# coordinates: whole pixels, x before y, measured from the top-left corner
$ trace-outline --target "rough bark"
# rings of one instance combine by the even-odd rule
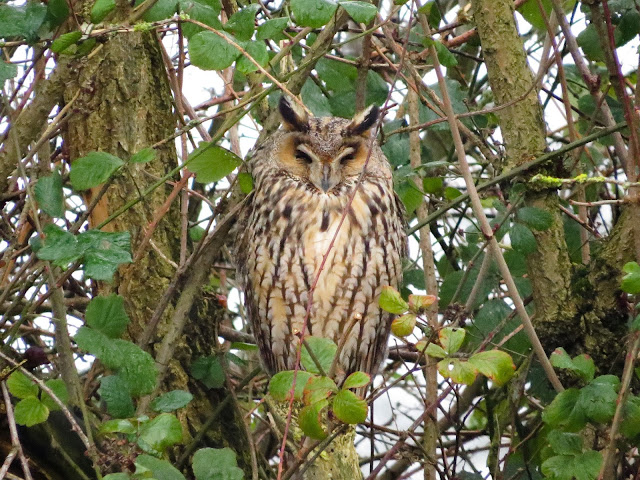
[[[542,154],[546,147],[544,122],[532,74],[528,66],[523,45],[516,27],[512,2],[508,0],[473,0],[474,15],[482,45],[490,83],[497,105],[514,103],[498,112],[501,130],[506,146],[506,157],[505,168],[510,169]],[[553,215],[553,225],[547,230],[534,232],[539,249],[527,257],[529,276],[532,285],[535,304],[535,325],[542,344],[551,349],[563,344],[577,332],[576,315],[577,308],[571,294],[571,265],[565,240],[561,215],[558,206],[558,196],[555,190],[528,191],[525,200],[525,205],[543,209]],[[528,172],[531,176],[538,172]]]

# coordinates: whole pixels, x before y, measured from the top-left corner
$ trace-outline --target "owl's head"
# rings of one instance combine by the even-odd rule
[[[366,162],[369,146],[370,130],[375,124],[379,114],[378,106],[373,105],[359,113],[352,120],[333,117],[312,117],[287,97],[283,95],[280,101],[279,108],[283,121],[285,131],[278,154],[278,159],[287,172],[309,182],[321,192],[327,193],[343,182],[354,179],[360,175]]]

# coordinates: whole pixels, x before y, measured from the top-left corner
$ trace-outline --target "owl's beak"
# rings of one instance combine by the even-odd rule
[[[322,190],[326,193],[329,190],[334,186],[331,180],[331,165],[329,164],[325,164],[323,165],[321,185]]]

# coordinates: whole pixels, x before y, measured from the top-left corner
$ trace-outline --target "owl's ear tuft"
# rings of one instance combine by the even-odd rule
[[[376,122],[380,113],[379,109],[376,105],[372,105],[356,114],[347,128],[348,133],[355,136],[362,136],[366,135]]]
[[[307,132],[309,129],[309,118],[307,112],[288,96],[283,94],[280,99],[279,104],[279,110],[284,123],[285,128],[290,131],[294,131]]]

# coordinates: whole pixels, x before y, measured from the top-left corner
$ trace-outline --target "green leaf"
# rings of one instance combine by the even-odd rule
[[[339,391],[334,381],[328,377],[322,376],[311,376],[306,385],[305,384],[303,395],[305,404],[310,405],[324,399],[328,398],[330,394]]]
[[[115,356],[113,352],[113,346],[110,339],[100,331],[84,326],[75,333],[74,339],[79,349],[90,353],[104,362],[111,363],[108,358]]]
[[[102,377],[98,391],[102,401],[106,404],[108,413],[115,418],[126,418],[134,415],[135,411],[133,403],[127,383],[117,375]]]
[[[356,424],[364,422],[367,418],[368,408],[366,401],[360,398],[354,393],[352,391],[343,389],[336,394],[331,407],[334,414],[341,421],[348,424]]]
[[[287,27],[290,20],[289,17],[282,17],[268,20],[258,27],[256,34],[256,41],[265,40],[269,39],[275,41],[283,40],[287,37],[282,32]]]
[[[105,422],[100,425],[99,430],[100,434],[117,433],[134,434],[137,430],[136,426],[128,419],[113,419]]]
[[[623,419],[620,426],[621,433],[628,439],[632,439],[636,437],[640,434],[640,397],[629,395],[626,400],[623,412]]]
[[[16,397],[22,399],[30,397],[37,397],[39,392],[39,387],[30,379],[20,371],[16,370],[11,374],[7,380],[7,386],[11,394]]]
[[[260,8],[260,4],[250,4],[233,14],[229,20],[224,26],[224,29],[233,33],[238,40],[243,41],[249,41],[253,35],[255,27],[255,17]]]
[[[197,451],[193,457],[193,470],[196,480],[243,480],[244,474],[242,470],[237,465],[236,454],[230,448],[226,447],[221,449],[207,448],[203,448]]]
[[[52,261],[57,266],[65,267],[70,263],[80,258],[83,252],[78,245],[76,237],[70,233],[53,224],[48,224],[43,229],[44,237],[41,248],[37,250],[37,255],[39,259]]]
[[[577,455],[582,453],[583,441],[580,434],[565,432],[558,430],[552,430],[547,437],[548,442],[555,453],[561,455]]]
[[[406,314],[396,318],[392,322],[391,327],[391,331],[395,336],[400,337],[404,337],[410,335],[413,331],[416,324],[417,317],[412,314]]]
[[[544,422],[553,427],[565,427],[571,430],[578,430],[586,424],[586,418],[582,409],[576,406],[581,392],[575,388],[571,388],[559,393],[553,400],[550,405],[546,407],[542,414],[542,418]]]
[[[182,441],[182,427],[180,422],[174,415],[167,413],[162,413],[147,423],[143,424],[139,431],[139,438],[158,452],[164,452],[169,447]]]
[[[624,266],[622,271],[627,274],[623,277],[621,284],[621,289],[625,292],[631,294],[635,294],[640,293],[640,265],[635,262],[627,262]]]
[[[309,372],[319,374],[320,371],[308,351],[307,346],[311,349],[323,370],[327,374],[331,366],[337,350],[337,345],[331,340],[326,338],[310,336],[305,338],[307,345],[303,345],[301,356],[301,363],[305,370]]]
[[[100,23],[111,11],[113,11],[116,5],[114,0],[96,0],[91,10],[91,22],[96,24]]]
[[[432,357],[437,358],[444,358],[448,355],[447,354],[443,348],[433,343],[429,343],[426,348],[425,350],[425,354]]]
[[[61,35],[53,41],[50,47],[51,51],[57,53],[61,53],[65,51],[68,47],[77,43],[82,37],[82,31],[74,31]]]
[[[596,378],[588,385],[582,388],[576,406],[581,409],[588,418],[599,423],[608,423],[614,416],[617,403],[617,388],[619,384],[619,378],[612,376],[602,376]]]
[[[442,42],[433,39],[429,37],[424,37],[423,43],[426,47],[433,45],[436,51],[437,56],[440,63],[445,67],[452,67],[457,65],[458,63],[457,59]]]
[[[56,170],[52,175],[39,178],[35,187],[34,192],[36,200],[40,208],[48,215],[55,218],[64,216],[65,209],[61,175]]]
[[[377,13],[377,7],[373,4],[361,1],[342,1],[338,4],[345,9],[349,15],[355,22],[367,24],[374,19]]]
[[[445,352],[449,355],[455,353],[459,350],[463,343],[465,338],[466,332],[463,328],[457,328],[447,327],[442,329],[438,333],[439,341],[443,348]]]
[[[598,34],[594,25],[590,23],[576,38],[578,44],[582,49],[586,57],[590,60],[595,61],[604,62],[604,54],[600,42]]]
[[[65,382],[61,379],[50,379],[45,382],[46,386],[52,390],[54,394],[63,404],[67,404],[69,400],[69,394]],[[55,411],[60,410],[60,407],[47,392],[43,391],[41,399],[42,403],[51,411]]]
[[[19,401],[16,405],[14,411],[15,423],[29,427],[43,422],[47,420],[49,416],[49,410],[40,400],[35,397],[28,397]]]
[[[549,458],[542,463],[541,470],[546,476],[555,480],[593,480],[597,478],[602,462],[602,453],[593,450],[589,450],[579,455],[560,455]]]
[[[434,304],[437,299],[437,297],[433,295],[420,295],[410,294],[408,300],[409,310],[416,314],[420,314],[425,312],[427,308]]]
[[[383,286],[379,299],[379,306],[384,310],[390,313],[397,314],[402,314],[408,310],[409,306],[402,298],[399,292],[391,286]]]
[[[432,194],[440,194],[442,191],[444,183],[442,177],[424,177],[423,180],[423,189],[425,193]]]
[[[531,230],[527,226],[517,223],[513,223],[509,231],[509,234],[512,248],[517,252],[527,255],[536,251],[537,247],[537,242]]]
[[[444,190],[444,196],[446,200],[451,201],[462,195],[462,192],[458,189],[453,187],[447,186]]]
[[[349,375],[344,382],[342,388],[345,389],[358,388],[363,387],[367,385],[371,382],[371,377],[369,374],[359,371],[358,371]]]
[[[299,416],[299,425],[304,434],[309,437],[318,440],[326,438],[327,434],[322,421],[322,412],[328,405],[328,400],[321,400],[301,409]]]
[[[238,184],[241,190],[245,194],[249,194],[253,189],[253,180],[251,174],[244,172],[240,172],[237,177]]]
[[[423,201],[423,195],[417,187],[413,179],[408,178],[401,181],[396,185],[395,190],[405,207],[407,215],[411,215]]]
[[[317,117],[329,116],[332,114],[329,100],[321,88],[312,80],[308,79],[303,86],[300,94],[303,102],[313,113]]]
[[[156,158],[156,152],[153,148],[149,147],[136,152],[130,159],[129,162],[134,164],[141,163],[148,163]]]
[[[17,37],[25,38],[29,42],[34,42],[39,38],[37,33],[45,18],[47,11],[46,6],[40,3],[34,2],[26,2],[26,5],[16,6],[0,3],[0,38]]]
[[[551,353],[550,359],[551,365],[554,367],[564,369],[573,369],[574,367],[573,363],[570,357],[564,348],[560,347]]]
[[[101,332],[111,338],[119,338],[124,332],[130,321],[124,307],[124,298],[116,294],[112,294],[108,296],[98,296],[93,298],[86,308],[85,319],[87,325]]]
[[[157,480],[186,480],[182,473],[167,461],[146,454],[142,454],[135,459],[136,471],[136,478],[151,478]],[[139,477],[138,474],[145,475]]]
[[[510,355],[505,352],[497,350],[492,350],[474,354],[469,358],[469,362],[481,373],[493,381],[496,385],[501,386],[507,383],[515,371],[515,366]]]
[[[323,26],[329,22],[333,16],[338,6],[337,4],[330,0],[291,0],[290,4],[296,23],[301,26],[306,26],[314,28],[318,28]]]
[[[187,13],[191,18],[200,22],[219,31],[223,31],[223,26],[219,18],[221,7],[219,0],[180,0],[179,5],[180,9]],[[192,24],[186,23],[182,25],[185,38],[190,39],[198,33],[206,30],[202,27]],[[159,0],[158,4],[162,2],[171,2],[172,0]],[[173,13],[177,9],[173,6]],[[173,0],[173,4],[175,5],[175,0]]]
[[[84,264],[85,274],[89,277],[98,280],[110,281],[119,265],[132,262],[132,258],[130,250],[130,234],[128,231],[122,232],[105,232],[94,229],[81,233],[77,238],[79,248],[84,252]]]
[[[282,371],[274,375],[271,379],[269,385],[269,392],[274,399],[274,400],[284,402],[290,399],[289,395],[293,385],[295,371]],[[309,379],[312,375],[310,373],[303,371],[297,371],[297,375],[295,379],[295,385],[294,400],[302,400],[304,389]]]
[[[260,66],[265,67],[269,61],[269,55],[265,43],[261,41],[254,42],[251,42],[247,44],[245,49],[251,58],[257,62]],[[245,74],[251,73],[258,70],[258,67],[243,54],[237,61],[237,69],[241,72]]]
[[[221,147],[213,145],[209,142],[201,142],[198,148],[189,155],[188,164],[189,170],[195,173],[197,181],[204,184],[216,182],[228,175],[236,168],[241,165],[242,161],[239,157],[232,152]]]
[[[17,76],[18,70],[16,65],[0,60],[0,90],[4,85],[5,81],[13,78]]]
[[[110,341],[116,354],[116,360],[107,366],[118,370],[118,375],[127,383],[129,391],[135,398],[152,392],[156,386],[157,372],[154,359],[149,353],[143,350],[138,346],[128,341],[118,339]]]
[[[573,362],[574,368],[577,374],[586,382],[590,382],[594,377],[596,369],[595,364],[592,358],[586,354],[582,354],[573,358]]]
[[[228,67],[240,56],[241,52],[234,46],[217,34],[210,31],[203,31],[194,35],[189,41],[189,57],[193,65],[205,70],[221,70]],[[233,39],[229,34],[223,33],[228,38]]]
[[[106,152],[92,152],[74,161],[71,166],[70,179],[73,188],[79,191],[86,190],[97,186],[107,181],[116,170],[124,164],[122,160]]]
[[[535,230],[543,231],[548,229],[553,225],[554,219],[551,213],[542,209],[534,207],[521,207],[517,213],[517,218],[531,228]]]
[[[225,375],[219,356],[207,356],[205,357],[201,357],[194,361],[191,367],[191,372],[194,378],[199,380],[208,388],[221,388],[225,383]]]
[[[151,403],[151,408],[157,412],[170,412],[185,407],[193,398],[192,394],[183,390],[173,390],[162,395],[154,399]]]
[[[446,378],[450,378],[455,383],[470,385],[475,381],[478,372],[476,368],[469,362],[454,358],[448,358],[440,361],[437,365],[438,370],[441,375]]]
[[[68,18],[69,14],[69,8],[65,0],[50,0],[47,4],[47,14],[46,19],[52,28],[54,28],[60,25]]]
[[[103,480],[129,480],[131,477],[126,473],[112,473],[103,477]]]

